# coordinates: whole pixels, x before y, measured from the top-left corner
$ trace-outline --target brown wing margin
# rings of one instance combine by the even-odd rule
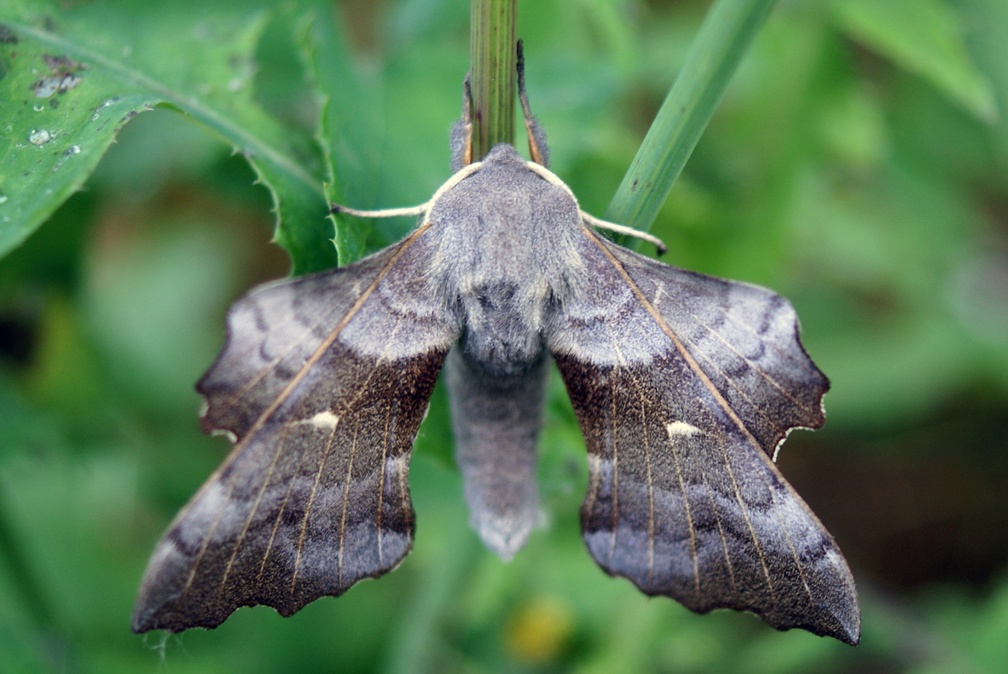
[[[205,426],[230,431],[239,440],[229,456],[176,518],[154,552],[143,581],[133,617],[134,631],[217,626],[239,606],[265,604],[287,616],[320,596],[341,594],[360,578],[378,576],[395,567],[410,549],[415,522],[406,479],[411,448],[447,350],[458,336],[456,319],[429,297],[422,272],[431,254],[422,227],[407,239],[349,267],[259,288],[235,304],[229,318],[229,338],[223,352],[199,385],[208,402]]]
[[[785,300],[767,290],[677,270],[622,249],[587,231],[582,257],[597,279],[584,295],[552,319],[548,342],[563,376],[588,446],[590,478],[581,516],[585,539],[592,556],[608,573],[626,577],[647,593],[669,595],[697,612],[726,607],[756,612],[778,629],[798,627],[856,644],[860,634],[860,615],[852,576],[833,539],[769,460],[791,427],[822,425],[821,398],[829,384],[800,347],[793,310]]]

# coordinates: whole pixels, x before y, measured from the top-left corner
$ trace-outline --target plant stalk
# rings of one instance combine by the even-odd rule
[[[470,81],[473,99],[472,103],[473,127],[472,140],[474,161],[479,161],[495,145],[502,143],[513,143],[515,123],[516,61],[516,0],[471,0],[471,29],[470,38],[471,60]]]
[[[731,77],[777,0],[716,0],[706,16],[681,70],[640,147],[606,212],[607,220],[645,231],[649,229],[723,96]]]

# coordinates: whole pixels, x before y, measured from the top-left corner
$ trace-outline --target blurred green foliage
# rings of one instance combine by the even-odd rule
[[[333,262],[323,195],[363,208],[421,203],[448,177],[447,130],[459,111],[461,79],[469,65],[466,3],[429,0],[258,3],[106,1],[61,4],[8,0],[0,11],[0,241],[9,254],[0,262],[0,670],[5,671],[135,672],[410,671],[999,671],[1008,651],[1008,258],[1008,6],[1000,0],[825,0],[781,3],[760,33],[652,230],[669,244],[672,264],[770,286],[791,298],[802,318],[805,346],[833,381],[826,429],[793,434],[779,464],[846,551],[861,591],[865,636],[856,650],[800,632],[776,633],[751,616],[722,612],[697,617],[668,600],[648,598],[597,570],[580,541],[576,515],[586,481],[582,441],[560,381],[553,379],[540,474],[547,524],[508,565],[481,548],[467,521],[440,389],[416,446],[411,479],[418,524],[416,548],[397,571],[283,620],[268,608],[241,609],[216,631],[136,638],[127,630],[132,601],[147,556],[169,520],[226,453],[226,442],[199,434],[194,383],[220,346],[225,306],[255,282],[287,273],[290,263],[270,240],[274,224],[304,222],[314,238],[298,240],[281,228],[280,243],[305,253],[304,270]],[[551,140],[553,167],[592,213],[602,214],[677,72],[707,8],[704,2],[538,0],[519,3],[518,33],[525,39],[530,99]],[[343,223],[336,246],[348,259],[398,238],[412,223]],[[66,90],[39,98],[38,85],[56,73]],[[73,52],[76,68],[43,57]],[[106,106],[126,76],[132,87]]]

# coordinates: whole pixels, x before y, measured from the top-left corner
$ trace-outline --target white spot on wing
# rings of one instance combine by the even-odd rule
[[[232,431],[225,429],[212,429],[209,433],[213,436],[223,436],[227,438],[231,444],[236,443],[238,439],[236,435]]]
[[[691,424],[681,421],[674,421],[666,425],[667,431],[670,437],[679,436],[690,436],[703,433],[701,429]]]
[[[664,283],[663,281],[659,281],[655,292],[655,296],[652,305],[654,309],[658,309],[662,298],[665,294]]]
[[[338,425],[340,418],[329,410],[325,410],[316,414],[308,420],[309,423],[317,427],[327,429],[333,429]]]

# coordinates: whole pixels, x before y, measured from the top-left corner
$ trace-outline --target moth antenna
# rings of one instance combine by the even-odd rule
[[[463,84],[463,101],[461,118],[453,125],[450,135],[450,143],[452,151],[452,171],[456,172],[473,161],[472,133],[473,129],[472,120],[472,99],[470,79],[470,74],[466,73]]]
[[[338,204],[331,204],[330,214],[343,214],[365,218],[385,218],[407,216],[418,216],[424,214],[432,203],[429,201],[419,205],[410,207],[393,208],[370,210],[361,210],[352,208]]]
[[[466,125],[471,128],[472,120],[472,101],[471,80],[471,76],[468,71],[463,82],[463,104],[461,121]]]
[[[584,222],[589,225],[596,228],[611,231],[618,234],[629,236],[643,240],[654,245],[659,255],[662,255],[667,252],[667,247],[661,239],[650,234],[627,226],[614,223],[597,218],[581,210],[581,215]]]
[[[519,39],[516,46],[516,57],[517,79],[519,98],[523,112],[523,117],[528,139],[530,157],[533,162],[545,167],[549,166],[549,152],[546,140],[546,134],[531,111],[525,86],[525,74],[524,65],[523,42]]]

